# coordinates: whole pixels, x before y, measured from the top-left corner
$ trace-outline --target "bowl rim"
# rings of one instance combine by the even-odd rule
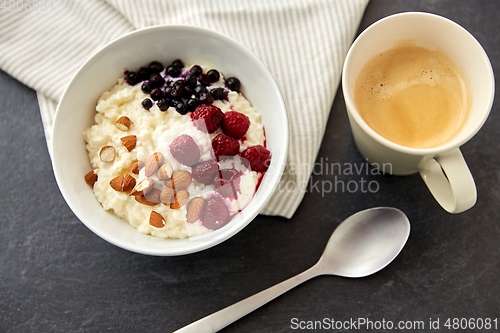
[[[219,244],[235,235],[250,223],[261,211],[274,193],[279,183],[287,161],[290,137],[290,122],[286,105],[281,91],[275,79],[267,67],[260,59],[244,46],[229,36],[214,30],[190,25],[177,24],[173,25],[159,25],[138,29],[123,35],[109,42],[94,52],[85,61],[76,71],[65,88],[56,108],[53,122],[51,148],[52,153],[51,160],[56,182],[61,193],[67,204],[78,219],[95,234],[106,241],[121,248],[137,253],[156,256],[175,256],[198,252],[212,247]],[[141,245],[122,240],[120,236],[115,236],[99,229],[91,224],[86,222],[77,205],[71,199],[71,190],[67,188],[62,179],[61,170],[55,153],[58,143],[56,139],[60,128],[62,109],[71,91],[81,75],[89,68],[104,54],[119,44],[125,42],[129,39],[137,36],[159,30],[178,30],[178,29],[216,36],[240,51],[247,54],[256,63],[261,66],[267,77],[266,79],[273,88],[280,106],[279,110],[273,110],[273,112],[279,112],[285,121],[282,127],[284,132],[280,142],[279,154],[280,160],[276,168],[274,178],[266,179],[270,190],[266,193],[260,193],[261,202],[250,211],[246,211],[244,207],[245,220],[224,232],[220,232],[223,228],[213,231],[217,234],[203,241],[193,240],[189,246],[178,247],[159,247],[145,248]],[[168,241],[177,241],[177,239],[168,239]],[[155,236],[140,234],[146,236],[153,237]]]

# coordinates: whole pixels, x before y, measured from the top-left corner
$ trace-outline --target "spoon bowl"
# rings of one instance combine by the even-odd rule
[[[366,277],[384,268],[397,256],[404,246],[409,236],[410,230],[410,223],[405,214],[398,209],[386,207],[377,207],[358,212],[345,220],[336,228],[329,240],[323,254],[314,266],[300,274],[206,317],[178,330],[173,333],[209,333],[216,332],[296,286],[314,277],[327,274],[353,278]]]
[[[352,215],[341,223],[335,230],[328,242],[323,254],[318,263],[326,273],[345,277],[356,278],[368,276],[382,269],[390,263],[400,252],[408,239],[410,231],[410,222],[404,213],[398,209],[386,207],[379,207],[362,211]]]

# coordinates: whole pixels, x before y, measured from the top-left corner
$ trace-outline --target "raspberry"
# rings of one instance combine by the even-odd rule
[[[192,137],[186,134],[182,134],[173,140],[173,141],[169,146],[171,155],[181,163],[187,166],[191,166],[199,162],[200,156],[200,151],[198,146]]]
[[[250,125],[250,121],[248,117],[241,113],[234,111],[230,111],[225,113],[224,118],[222,123],[222,127],[225,134],[230,136],[237,140],[242,138],[246,133]]]
[[[205,132],[212,133],[218,129],[221,124],[224,117],[224,113],[217,107],[213,105],[201,105],[195,109],[195,110],[190,116],[194,123],[196,127],[200,130]]]
[[[214,161],[205,161],[195,165],[192,169],[192,177],[197,181],[204,184],[208,185],[213,183],[214,177],[218,174],[219,170],[218,164]]]
[[[254,145],[256,146],[251,146],[246,149],[242,152],[241,157],[245,159],[249,162],[250,166],[253,171],[265,171],[268,169],[270,161],[270,152],[266,148],[261,145]]]
[[[216,189],[223,197],[232,198],[236,198],[239,190],[240,184],[240,174],[237,170],[233,168],[234,169],[227,169],[221,170],[217,176],[215,176],[214,183]]]
[[[226,224],[229,220],[229,212],[222,199],[214,197],[208,200],[206,207],[201,219],[204,226],[209,229],[218,229]]]
[[[233,138],[224,134],[219,134],[213,139],[212,144],[213,149],[216,157],[225,156],[231,156],[239,154],[239,143]]]

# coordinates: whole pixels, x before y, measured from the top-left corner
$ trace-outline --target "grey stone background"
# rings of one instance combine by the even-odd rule
[[[315,190],[308,192],[293,219],[260,216],[238,234],[220,245],[200,253],[177,257],[153,257],[131,253],[106,243],[81,224],[65,203],[55,182],[45,141],[35,93],[5,73],[0,72],[0,166],[0,332],[170,332],[286,279],[310,267],[319,257],[331,233],[343,219],[360,210],[375,206],[393,206],[405,211],[413,225],[410,239],[399,257],[383,271],[364,279],[350,279],[328,276],[314,278],[226,328],[223,332],[293,332],[291,318],[307,320],[367,318],[373,321],[424,321],[429,332],[429,319],[440,319],[440,328],[431,332],[449,331],[443,325],[447,318],[499,318],[500,241],[499,210],[500,158],[498,154],[500,119],[498,103],[494,103],[491,114],[483,128],[462,150],[478,187],[478,202],[470,211],[452,216],[440,208],[429,193],[419,175],[400,177],[376,175],[315,175],[312,180],[322,182],[376,181],[380,188],[377,194],[336,190],[324,195]],[[359,32],[376,20],[393,13],[416,10],[436,13],[452,19],[470,31],[484,47],[491,60],[495,73],[500,72],[500,2],[496,0],[469,1],[435,0],[419,1],[371,0],[360,25]],[[342,163],[364,164],[353,143],[341,90],[336,95],[318,160]]]

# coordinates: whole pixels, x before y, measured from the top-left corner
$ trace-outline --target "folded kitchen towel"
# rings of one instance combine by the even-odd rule
[[[343,61],[355,34],[368,0],[177,0],[20,0],[2,2],[0,9],[0,68],[36,91],[47,141],[50,148],[52,125],[55,109],[65,87],[78,68],[91,54],[110,41],[135,29],[162,24],[181,24],[194,25],[216,30],[233,38],[244,45],[263,61],[275,78],[281,90],[288,108],[291,130],[288,162],[278,190],[261,213],[291,218],[303,198],[309,177],[323,137],[328,116],[340,79]]]

